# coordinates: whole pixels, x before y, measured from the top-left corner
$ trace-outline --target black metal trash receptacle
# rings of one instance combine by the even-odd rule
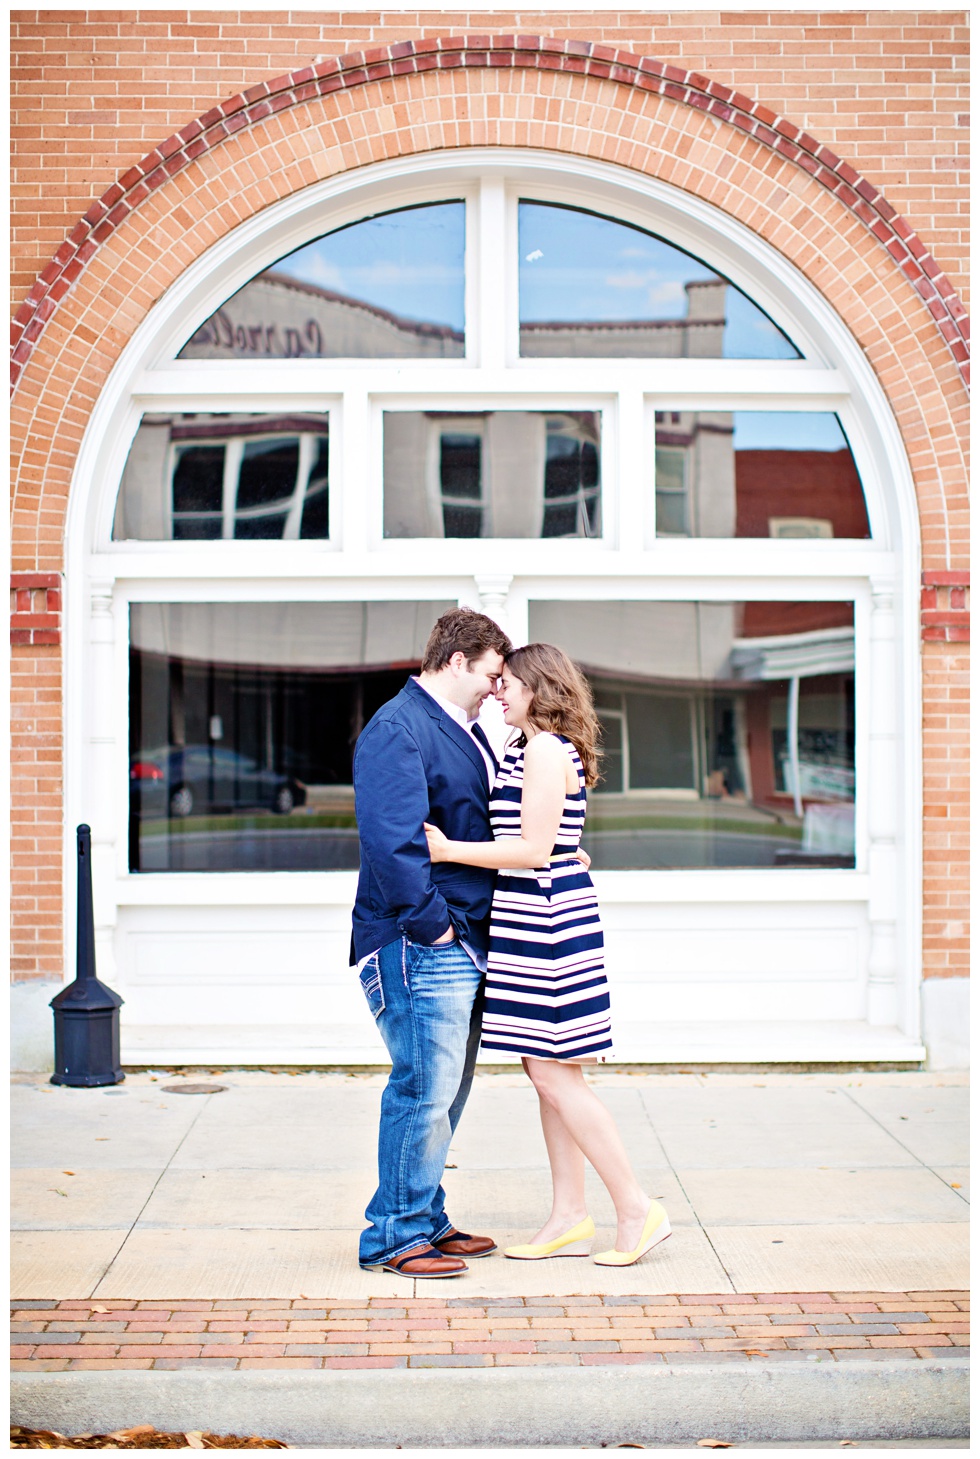
[[[55,1070],[50,1083],[81,1087],[93,1087],[121,1082],[125,1077],[120,1064],[119,1010],[124,1000],[96,977],[90,826],[77,826],[78,889],[77,904],[77,951],[76,978],[51,1000],[54,1017]]]

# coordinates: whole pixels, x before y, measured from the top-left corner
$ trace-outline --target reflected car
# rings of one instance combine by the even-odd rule
[[[306,803],[306,786],[294,776],[259,766],[255,760],[231,750],[202,744],[142,751],[132,757],[130,765],[131,806],[134,813],[146,817],[186,817],[192,814],[255,808],[264,808],[281,815],[288,815],[295,807]]]

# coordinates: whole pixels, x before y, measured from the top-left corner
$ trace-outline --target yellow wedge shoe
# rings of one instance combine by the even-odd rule
[[[504,1250],[505,1257],[523,1260],[540,1260],[555,1256],[589,1256],[591,1247],[591,1242],[595,1235],[595,1227],[592,1217],[587,1218],[553,1241],[541,1244],[527,1244],[510,1247]]]
[[[596,1255],[593,1259],[596,1264],[607,1266],[627,1266],[636,1262],[654,1247],[671,1235],[671,1228],[666,1211],[658,1202],[652,1201],[638,1245],[633,1251],[624,1253],[614,1249]]]

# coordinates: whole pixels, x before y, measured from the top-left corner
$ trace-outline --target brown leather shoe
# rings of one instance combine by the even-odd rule
[[[442,1253],[428,1243],[423,1243],[418,1246],[382,1264],[380,1269],[411,1278],[423,1279],[455,1277],[468,1270],[466,1263],[455,1256]]]
[[[475,1259],[488,1256],[498,1249],[492,1238],[485,1236],[476,1236],[461,1232],[453,1227],[441,1238],[432,1244],[446,1256],[464,1257]]]

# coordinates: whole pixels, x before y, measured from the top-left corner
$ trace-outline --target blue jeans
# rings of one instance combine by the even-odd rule
[[[452,1226],[444,1211],[445,1194],[441,1184],[450,1142],[469,1092],[479,1045],[482,973],[458,941],[438,946],[419,945],[403,938],[385,946],[361,968],[361,983],[392,1061],[392,1070],[382,1097],[378,1151],[379,1185],[365,1212],[369,1225],[360,1237],[359,1264],[367,1267],[389,1260],[420,1244],[440,1239]]]

